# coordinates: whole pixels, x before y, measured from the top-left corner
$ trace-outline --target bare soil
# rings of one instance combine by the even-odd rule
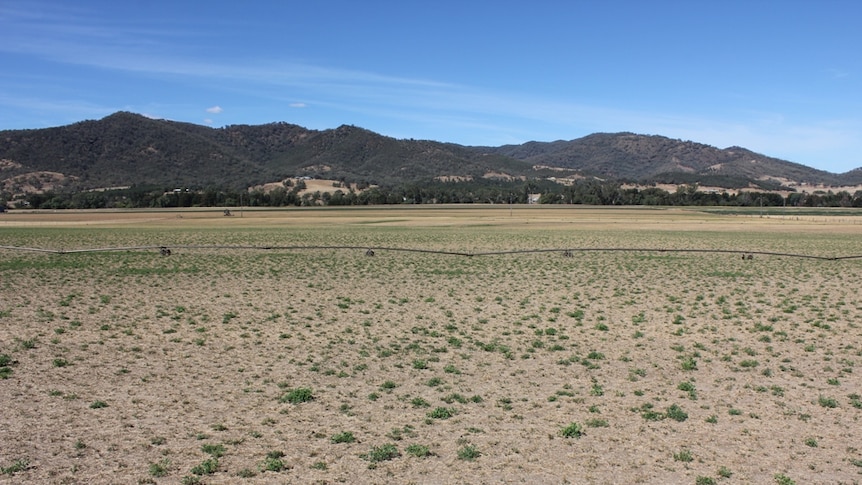
[[[467,207],[244,211],[228,218],[215,211],[10,213],[0,216],[0,245],[51,249],[171,246],[169,258],[149,249],[56,254],[0,249],[0,354],[8,356],[6,379],[0,379],[0,483],[709,483],[857,483],[862,481],[858,423],[862,413],[862,298],[862,259],[829,260],[790,256],[862,256],[862,218],[852,213],[769,217],[712,214],[685,210]],[[469,257],[398,249],[504,253]],[[310,389],[311,400],[293,403],[291,392]],[[301,249],[297,246],[351,247],[356,249]]]

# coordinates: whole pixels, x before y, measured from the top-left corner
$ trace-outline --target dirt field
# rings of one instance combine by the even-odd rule
[[[838,257],[862,255],[862,215],[857,212],[707,213],[694,210],[456,206],[238,211],[226,218],[219,210],[0,213],[0,246],[56,249],[134,249],[59,254],[0,248],[0,483],[669,483],[710,484],[862,483],[862,448],[858,431],[862,408],[862,258],[832,260],[794,256]],[[160,257],[158,246],[170,247],[173,254]],[[480,254],[470,257],[426,251]]]

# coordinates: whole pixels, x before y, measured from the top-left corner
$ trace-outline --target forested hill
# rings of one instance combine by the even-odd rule
[[[512,157],[536,165],[549,165],[593,173],[613,179],[668,182],[681,179],[699,181],[706,179],[720,180],[725,179],[754,180],[771,179],[792,182],[831,185],[856,185],[862,178],[862,173],[835,174],[756,153],[741,147],[733,147],[722,149],[699,143],[672,139],[661,136],[649,136],[630,133],[596,133],[576,140],[545,143],[535,142],[488,149],[494,153]]]
[[[326,130],[311,130],[293,124],[235,125],[219,128],[149,118],[121,111],[100,120],[81,122],[65,126],[32,130],[9,130],[0,132],[0,193],[7,194],[44,190],[85,190],[107,187],[145,185],[172,187],[214,187],[239,188],[303,176],[389,186],[428,180],[520,180],[577,177],[596,177],[605,180],[692,183],[733,187],[778,185],[804,182],[837,186],[862,183],[862,169],[838,175],[762,155],[739,147],[720,149],[699,143],[628,133],[591,135],[571,141],[535,142],[503,147],[470,147],[435,141],[393,139],[352,125]]]

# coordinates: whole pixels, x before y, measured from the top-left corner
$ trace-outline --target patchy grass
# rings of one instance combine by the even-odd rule
[[[848,434],[862,416],[859,330],[862,312],[860,259],[828,261],[766,256],[744,261],[737,253],[674,253],[666,249],[754,250],[822,255],[862,254],[862,224],[810,216],[761,218],[687,210],[560,208],[391,207],[314,210],[248,211],[242,219],[204,211],[99,213],[100,224],[36,225],[4,229],[4,244],[47,247],[130,247],[164,243],[176,248],[169,258],[147,250],[54,255],[0,250],[0,380],[10,391],[0,397],[7,416],[1,471],[19,482],[97,482],[123,463],[123,475],[139,482],[226,483],[247,478],[279,482],[350,482],[358,469],[369,482],[421,482],[443,463],[446,477],[468,476],[474,481],[559,482],[560,453],[576,453],[578,460],[566,460],[567,476],[600,482],[715,483],[759,477],[809,484],[827,475],[837,483],[858,481],[860,449]],[[471,256],[376,249],[372,258],[362,249],[276,249],[290,245],[425,249],[478,252],[540,249],[544,252]],[[626,248],[665,248],[665,251],[584,251],[565,258],[560,248]],[[83,215],[20,214],[34,222]],[[269,250],[210,248],[206,246],[269,246]],[[727,458],[759,449],[757,460]],[[614,466],[608,465],[607,449],[615,450]]]

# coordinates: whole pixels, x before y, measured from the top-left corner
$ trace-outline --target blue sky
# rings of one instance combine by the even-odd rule
[[[723,147],[738,145],[768,155],[839,173],[862,166],[862,2],[846,0],[600,1],[340,1],[283,1],[83,0],[79,1],[1,0],[0,5],[0,129],[41,128],[100,118],[121,109],[155,117],[215,126],[283,121],[318,130],[351,123],[396,138],[430,139],[470,145],[496,145],[578,138],[594,132],[630,132],[661,135]]]

